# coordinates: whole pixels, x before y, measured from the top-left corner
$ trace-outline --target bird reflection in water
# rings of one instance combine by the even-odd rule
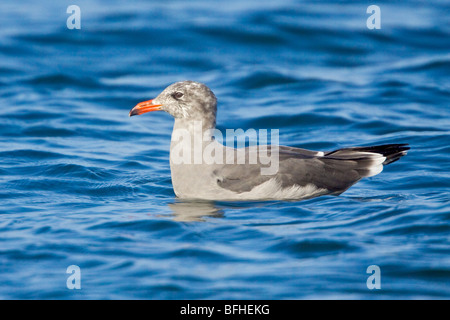
[[[176,200],[175,202],[167,204],[173,212],[175,221],[205,221],[207,217],[220,218],[224,216],[224,212],[220,209],[216,207],[214,201],[205,201],[183,200]]]

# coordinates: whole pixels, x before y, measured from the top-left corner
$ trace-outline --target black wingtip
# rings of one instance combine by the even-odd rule
[[[367,147],[365,151],[373,152],[375,153],[382,154],[386,159],[383,164],[384,165],[390,164],[397,161],[398,160],[402,157],[406,155],[408,150],[410,150],[409,144],[403,143],[405,144],[392,144],[375,146],[371,147]]]
[[[373,146],[363,147],[357,147],[340,149],[332,151],[324,155],[329,156],[335,154],[341,154],[345,152],[366,152],[380,154],[387,158],[383,164],[385,165],[392,163],[396,161],[407,154],[407,151],[410,150],[409,144],[405,143],[400,144],[390,144]]]
[[[379,153],[385,156],[396,153],[409,150],[410,148],[408,144],[404,143],[405,144],[390,144],[374,146],[357,148],[361,150],[357,150],[359,151],[363,151],[370,152]]]

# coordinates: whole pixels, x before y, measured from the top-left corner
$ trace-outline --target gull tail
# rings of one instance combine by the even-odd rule
[[[324,154],[325,158],[338,160],[349,161],[356,163],[354,168],[359,173],[361,177],[369,177],[378,174],[383,170],[383,166],[394,162],[398,160],[403,156],[407,154],[407,150],[409,150],[408,144],[389,144],[385,145],[365,147],[356,147],[339,149]]]
[[[387,159],[381,164],[386,165],[395,162],[403,156],[407,154],[407,150],[409,150],[408,144],[388,144],[384,145],[365,147],[360,147],[346,148],[333,151],[325,154],[325,156],[333,155],[335,156],[352,155],[356,155],[357,153],[364,152],[377,154],[381,155]]]

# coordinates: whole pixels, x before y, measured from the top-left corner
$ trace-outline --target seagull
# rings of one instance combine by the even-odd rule
[[[409,149],[408,144],[391,144],[362,147],[352,147],[329,151],[314,151],[294,147],[274,145],[254,145],[244,148],[235,148],[221,144],[215,137],[216,128],[217,99],[213,92],[204,84],[193,81],[182,81],[171,84],[154,99],[138,103],[129,113],[130,117],[158,110],[165,111],[175,118],[170,148],[170,164],[172,184],[176,196],[181,199],[224,200],[300,200],[325,195],[339,195],[363,178],[377,175],[383,170],[383,166],[394,162],[406,154]]]

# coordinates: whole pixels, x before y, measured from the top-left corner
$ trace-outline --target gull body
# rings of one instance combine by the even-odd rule
[[[170,85],[155,98],[138,104],[130,112],[130,117],[153,111],[162,110],[172,115],[175,119],[170,148],[170,165],[173,188],[177,197],[185,199],[228,200],[299,200],[327,194],[338,195],[363,178],[377,175],[383,170],[383,166],[393,162],[404,156],[409,148],[406,144],[393,144],[365,147],[355,147],[329,151],[315,151],[285,146],[265,145],[236,149],[225,146],[214,139],[214,131],[216,124],[217,100],[213,92],[204,84],[193,81],[182,81]],[[267,157],[276,155],[277,170],[268,174],[263,173],[268,166]],[[211,156],[209,160],[202,157],[206,154]],[[247,161],[251,158],[257,161]]]

